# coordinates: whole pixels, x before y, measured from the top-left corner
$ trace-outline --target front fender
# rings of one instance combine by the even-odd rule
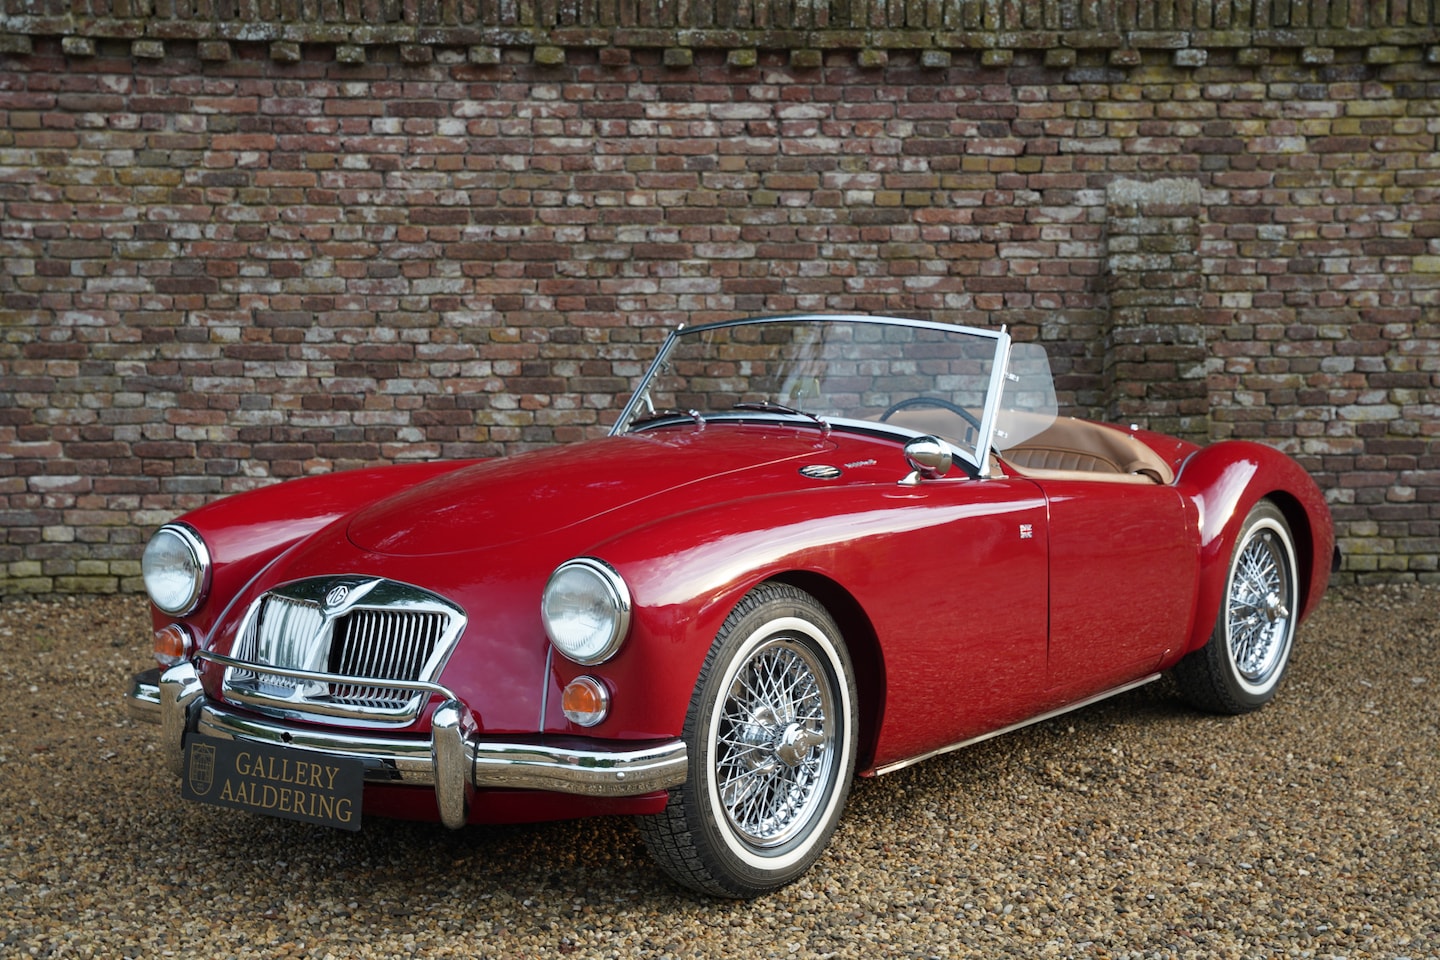
[[[615,735],[633,737],[669,737],[681,734],[695,683],[713,641],[732,609],[760,582],[802,569],[842,582],[846,575],[835,568],[836,545],[849,538],[837,527],[833,514],[814,497],[803,495],[732,502],[651,523],[594,546],[592,553],[614,566],[630,587],[634,606],[630,635],[616,660],[587,672],[601,674],[613,690]],[[585,671],[559,657],[558,686]]]
[[[1313,479],[1295,461],[1272,447],[1245,441],[1226,441],[1201,449],[1185,463],[1175,485],[1193,504],[1198,514],[1200,569],[1195,620],[1186,653],[1204,646],[1214,630],[1224,598],[1230,558],[1246,516],[1263,499],[1271,499],[1285,516],[1295,541],[1301,600],[1299,617],[1302,621],[1316,607],[1329,581],[1334,540],[1332,517],[1323,495]]]
[[[208,636],[229,599],[239,594],[255,576],[286,549],[360,507],[448,471],[467,466],[475,461],[440,461],[377,467],[299,478],[228,496],[176,518],[201,534],[212,559],[211,583],[206,601],[185,620],[201,636]],[[157,629],[173,619],[151,608]]]

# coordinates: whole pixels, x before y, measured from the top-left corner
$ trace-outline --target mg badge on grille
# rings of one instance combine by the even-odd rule
[[[325,605],[328,609],[333,609],[341,606],[348,599],[350,592],[349,586],[342,584],[334,587],[326,594],[324,599]]]

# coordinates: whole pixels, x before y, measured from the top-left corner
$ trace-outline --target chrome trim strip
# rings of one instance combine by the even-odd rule
[[[1162,674],[1155,673],[1147,676],[1003,728],[957,743],[936,749],[920,755],[875,768],[873,774],[877,776],[897,771],[934,757],[965,748],[1082,708],[1142,686],[1159,679]]]
[[[473,744],[476,786],[521,789],[536,789],[598,797],[634,796],[683,785],[688,775],[688,757],[686,745],[679,739],[627,750],[610,750],[566,748],[543,744],[482,742]]]
[[[365,762],[365,781],[377,783],[403,783],[430,786],[434,783],[432,749],[429,739],[416,738],[407,740],[391,737],[376,737],[361,733],[282,725],[266,719],[239,714],[208,701],[200,710],[195,731],[207,737],[231,740],[247,740],[317,752],[358,758]]]
[[[440,694],[448,699],[459,700],[455,694],[442,685],[428,681],[411,681],[399,679],[382,679],[334,674],[278,667],[246,661],[207,651],[199,651],[196,658],[256,673],[272,674],[289,678],[329,684],[372,685]],[[316,712],[312,704],[306,703],[296,708],[296,712]],[[273,699],[265,699],[265,703],[272,707],[278,703]]]
[[[547,648],[544,671],[545,682],[542,684],[540,710],[536,729],[544,729],[548,710],[548,702],[552,675],[553,659],[557,652],[552,645],[547,644]]]
[[[986,396],[986,401],[976,441],[975,454],[981,479],[989,478],[991,461],[989,454],[993,447],[994,433],[1004,389],[1005,378],[1010,368],[1011,340],[1007,326],[1002,325],[991,372],[991,381]]]
[[[343,705],[334,705],[312,700],[300,700],[295,702],[305,704],[303,708],[287,708],[276,705],[284,702],[262,694],[247,692],[239,684],[225,687],[226,701],[245,704],[253,709],[286,719],[341,720],[355,726],[372,727],[384,726],[393,727],[410,723],[418,713],[418,707],[411,711],[408,706],[391,710],[367,708],[365,714],[359,714],[356,708]]]
[[[640,406],[642,395],[664,364],[679,335],[687,329],[682,323],[678,328],[670,331],[652,360],[644,375],[634,389],[609,432],[609,436],[620,436],[629,432],[631,420]]]
[[[681,785],[688,773],[686,745],[678,740],[626,750],[587,749],[534,743],[463,739],[463,762],[471,768],[466,780],[475,788],[531,789],[594,796],[633,796]],[[198,732],[226,739],[250,739],[315,751],[361,757],[367,762],[366,781],[436,786],[436,763],[440,756],[454,757],[445,750],[433,750],[430,740],[389,737],[276,724],[268,720],[240,715],[208,702],[201,710]]]

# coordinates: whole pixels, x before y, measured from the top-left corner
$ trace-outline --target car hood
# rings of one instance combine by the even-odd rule
[[[497,548],[550,534],[692,486],[696,497],[685,501],[686,507],[712,497],[744,495],[738,491],[777,472],[776,465],[814,457],[834,448],[834,443],[813,431],[751,428],[672,430],[615,437],[484,462],[440,476],[361,510],[349,522],[348,538],[356,547],[376,554],[415,557],[458,553],[479,548]],[[727,491],[700,492],[716,484],[724,485]]]

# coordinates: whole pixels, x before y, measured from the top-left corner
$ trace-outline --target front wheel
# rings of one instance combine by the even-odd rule
[[[1295,633],[1299,602],[1296,554],[1288,524],[1278,509],[1268,501],[1262,501],[1247,515],[1233,551],[1227,575],[1225,593],[1212,636],[1205,646],[1182,659],[1173,671],[1182,696],[1201,709],[1217,713],[1239,714],[1255,710],[1271,700],[1287,667]]]
[[[784,584],[766,583],[747,595],[725,621],[701,670],[687,716],[683,736],[690,750],[687,782],[673,791],[663,813],[636,819],[641,835],[658,864],[678,882],[704,893],[732,897],[755,897],[779,888],[803,874],[819,856],[837,824],[853,778],[857,739],[856,690],[849,658],[837,625],[812,596]]]

